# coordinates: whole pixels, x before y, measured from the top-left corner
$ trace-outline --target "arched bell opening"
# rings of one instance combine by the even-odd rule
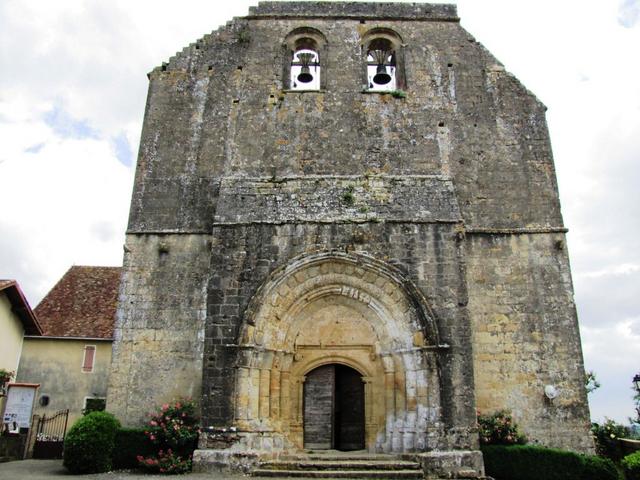
[[[311,39],[305,38],[297,42],[296,49],[293,54],[290,72],[290,84],[292,90],[320,90],[320,63],[318,49],[316,42]]]
[[[374,92],[389,92],[406,88],[406,80],[404,62],[403,42],[399,35],[393,30],[386,28],[375,28],[370,30],[363,36],[362,51],[365,63],[366,81],[367,90]]]
[[[388,90],[392,91],[396,89],[396,54],[393,45],[388,39],[382,38],[376,38],[369,43],[367,50],[367,60],[368,86],[370,90]]]
[[[326,39],[322,33],[312,27],[301,27],[294,30],[287,35],[283,44],[284,56],[283,89],[287,90],[316,91],[324,88],[325,82],[323,77],[325,62]]]

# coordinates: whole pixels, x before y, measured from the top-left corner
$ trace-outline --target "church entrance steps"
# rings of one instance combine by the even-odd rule
[[[419,463],[411,461],[399,459],[391,455],[362,454],[346,452],[337,452],[333,454],[308,454],[286,455],[277,460],[262,462],[259,467],[252,472],[252,476],[263,477],[316,478],[367,479],[375,478],[386,479],[416,479],[423,478],[423,472]]]
[[[253,476],[267,477],[288,478],[313,478],[336,479],[346,479],[350,480],[369,479],[423,479],[422,471],[414,470],[381,471],[371,470],[365,470],[361,471],[357,470],[350,471],[342,470],[337,471],[323,470],[319,471],[283,470],[259,470],[253,473]]]

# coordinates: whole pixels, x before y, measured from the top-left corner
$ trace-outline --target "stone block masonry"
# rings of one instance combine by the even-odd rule
[[[453,5],[328,2],[265,2],[190,45],[152,71],[127,234],[108,405],[127,424],[140,424],[149,406],[185,394],[199,399],[205,428],[197,457],[243,470],[265,456],[305,449],[305,442],[340,448],[340,432],[350,432],[349,445],[365,444],[366,450],[417,456],[427,475],[461,472],[482,474],[475,415],[509,408],[531,440],[557,447],[590,452],[589,419],[576,313],[544,106],[461,26]],[[363,387],[332,377],[323,387],[324,403],[316,405],[306,378],[316,378],[321,367],[360,379]],[[299,52],[313,52],[312,87],[300,88]],[[305,412],[321,412],[330,424],[305,437]],[[383,71],[396,91],[375,83],[373,73]],[[542,393],[547,384],[556,385],[561,395],[551,402]],[[363,397],[352,404],[330,396],[344,392]]]

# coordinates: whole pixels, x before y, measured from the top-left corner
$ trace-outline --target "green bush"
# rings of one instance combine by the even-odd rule
[[[623,479],[618,469],[612,460],[606,458],[590,455],[583,455],[584,466],[583,475],[580,480],[615,479]]]
[[[498,480],[564,480],[568,479],[583,480],[620,480],[620,476],[615,466],[611,460],[599,457],[583,455],[572,452],[529,445],[514,445],[510,446],[498,445],[487,445],[481,447],[484,458],[486,474]]]
[[[120,423],[112,414],[105,412],[92,412],[78,420],[71,428],[65,437],[64,446],[64,455],[63,464],[72,474],[96,473],[108,471],[112,468],[112,453],[114,449],[116,433],[120,427]]]
[[[156,450],[145,432],[145,428],[122,428],[117,432],[115,440],[116,448],[114,448],[112,459],[113,469],[133,469],[139,467],[138,456],[147,456],[152,454]]]
[[[145,433],[155,447],[153,454],[146,456],[141,454],[137,458],[140,466],[152,472],[166,473],[170,474],[187,472],[191,470],[193,452],[196,447],[199,432],[198,421],[196,414],[196,407],[193,401],[188,399],[182,399],[170,404],[163,404],[158,413],[152,416]]]
[[[519,430],[517,425],[513,420],[509,412],[505,410],[502,410],[489,415],[478,415],[478,421],[480,440],[481,445],[501,445],[526,444],[526,438]]]
[[[622,467],[625,473],[626,480],[640,480],[640,451],[637,451],[624,457],[621,462]]]
[[[623,455],[618,438],[627,438],[631,431],[626,427],[610,419],[605,419],[604,424],[592,423],[591,431],[595,441],[596,453],[601,456],[609,458],[615,461],[620,461]]]

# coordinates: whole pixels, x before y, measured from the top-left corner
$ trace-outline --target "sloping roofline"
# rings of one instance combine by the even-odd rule
[[[42,335],[42,329],[35,314],[31,308],[25,296],[16,280],[4,280],[0,279],[0,290],[6,294],[12,306],[12,310],[20,319],[27,335]]]
[[[63,337],[112,339],[120,283],[121,267],[89,266],[80,266],[74,265],[63,275],[36,307],[35,311],[41,324],[43,337]]]

